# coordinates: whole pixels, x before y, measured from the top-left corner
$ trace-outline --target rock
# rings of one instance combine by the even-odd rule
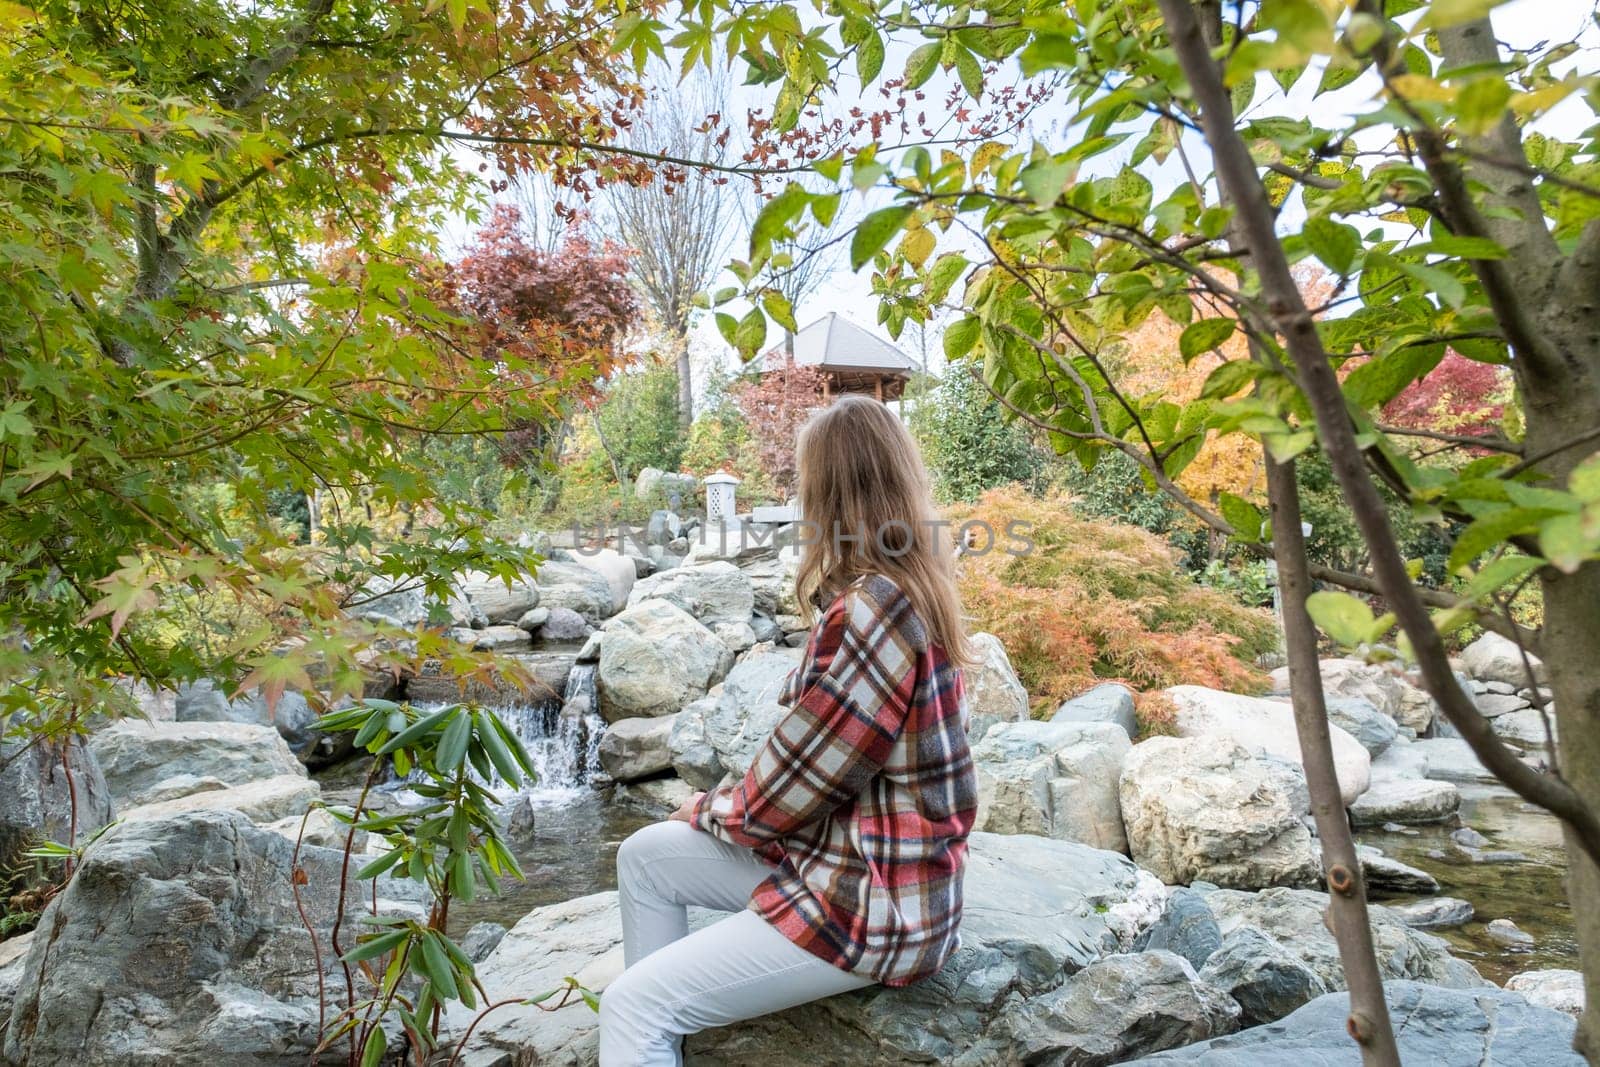
[[[597,664],[599,660],[600,649],[603,637],[603,631],[595,631],[588,636],[575,658],[575,663],[584,664]]]
[[[1517,689],[1527,687],[1528,675],[1518,644],[1494,632],[1486,632],[1463,650],[1460,657],[1463,668],[1471,677],[1484,682],[1503,682]],[[1528,659],[1532,665],[1537,683],[1543,684],[1548,681],[1547,673],[1541,660],[1529,652]]]
[[[645,540],[647,548],[663,546],[682,534],[683,525],[681,518],[674,512],[664,508],[658,508],[652,511],[645,528]]]
[[[1283,703],[1188,685],[1172,687],[1165,691],[1176,707],[1176,731],[1180,737],[1226,739],[1255,753],[1302,765],[1300,750],[1292,709]],[[1370,779],[1370,756],[1357,740],[1339,727],[1330,725],[1333,754],[1342,797],[1347,806],[1367,789]]]
[[[112,795],[93,749],[79,737],[70,737],[66,742],[7,740],[0,743],[0,868],[0,884],[14,891],[34,881],[34,863],[20,854],[32,847],[51,842],[74,846],[111,821],[115,814]]]
[[[533,635],[542,628],[550,618],[551,612],[549,608],[541,606],[531,609],[518,618],[515,626]]]
[[[632,559],[614,549],[608,547],[597,550],[587,550],[576,553],[573,562],[590,569],[606,581],[610,595],[610,605],[605,614],[610,615],[620,611],[627,605],[638,575],[637,568]]]
[[[704,778],[720,766],[723,772],[742,776],[778,722],[790,709],[777,701],[792,671],[798,668],[803,657],[798,651],[763,648],[753,650],[735,665],[714,697],[699,706],[702,718],[700,724],[690,723],[674,736],[674,764],[681,775],[701,789]],[[689,751],[700,741],[710,750]]]
[[[229,784],[212,775],[200,776],[189,774],[181,774],[165,779],[134,797],[134,802],[141,805],[162,802],[201,792],[228,789]]]
[[[1398,708],[1391,713],[1398,725],[1418,736],[1428,734],[1439,716],[1437,703],[1424,688],[1402,681]]]
[[[1199,972],[1203,981],[1226,992],[1236,1000],[1242,1010],[1242,1025],[1252,1026],[1277,1020],[1317,997],[1331,991],[1324,979],[1297,956],[1269,935],[1252,927],[1245,926],[1231,933]]]
[[[1480,714],[1492,719],[1529,708],[1530,702],[1519,696],[1487,693],[1474,698],[1474,702]]]
[[[1513,976],[1505,982],[1505,989],[1521,994],[1529,1003],[1540,1007],[1562,1012],[1575,1018],[1583,1013],[1586,1001],[1582,974],[1574,970],[1550,969],[1525,972]]]
[[[456,581],[456,598],[464,601],[477,611],[488,625],[512,625],[527,612],[541,604],[541,591],[535,580],[527,575],[512,579],[509,584],[504,578],[481,572],[466,572]]]
[[[1465,900],[1449,897],[1430,897],[1422,900],[1405,903],[1392,903],[1384,905],[1389,913],[1414,929],[1433,929],[1457,927],[1471,921],[1474,916],[1473,904]]]
[[[498,923],[485,921],[477,923],[468,929],[459,942],[459,947],[475,964],[483,962],[499,944],[508,931],[506,927]]]
[[[1012,666],[1006,651],[999,638],[987,633],[976,633],[969,636],[978,663],[962,672],[970,718],[967,735],[975,742],[995,723],[1024,721],[1030,717],[1028,695]]]
[[[717,696],[707,696],[688,705],[673,718],[668,740],[674,771],[693,788],[704,790],[715,788],[727,772],[711,742],[707,729],[707,715],[716,708]]]
[[[1111,722],[1122,727],[1131,740],[1139,734],[1133,692],[1125,686],[1115,683],[1105,683],[1063,702],[1051,718],[1051,722]]]
[[[473,632],[475,636],[471,644],[474,649],[483,651],[506,652],[525,650],[531,647],[531,639],[528,631],[516,625],[504,625],[494,624]]]
[[[1456,738],[1434,738],[1416,741],[1412,745],[1412,750],[1420,753],[1427,761],[1427,778],[1460,783],[1494,783],[1499,780],[1480,763],[1466,741]]]
[[[230,700],[223,689],[210,679],[202,679],[177,690],[174,720],[182,722],[226,722],[273,726],[299,759],[313,765],[325,763],[336,754],[341,754],[348,748],[348,741],[329,738],[314,727],[318,716],[301,693],[287,690],[280,695],[274,706],[270,706],[264,694],[257,690]]]
[[[1279,947],[1316,974],[1330,991],[1346,988],[1337,944],[1324,919],[1328,904],[1327,894],[1311,890],[1271,888],[1255,894],[1223,889],[1208,894],[1206,900],[1220,926],[1225,946],[1242,929],[1253,929],[1273,939]],[[1451,955],[1446,941],[1408,926],[1381,904],[1368,906],[1375,950],[1384,979],[1411,979],[1460,988],[1492,987],[1470,964]]]
[[[1208,738],[1155,737],[1134,746],[1124,761],[1120,782],[1120,805],[1132,857],[1168,884],[1188,883],[1198,879],[1238,888],[1314,884],[1319,874],[1305,821],[1310,802],[1298,767],[1253,755],[1244,748]]]
[[[1379,779],[1348,808],[1354,826],[1377,826],[1390,822],[1404,824],[1430,823],[1448,819],[1456,813],[1460,804],[1460,795],[1455,785],[1447,781],[1400,779]]]
[[[33,936],[32,931],[12,936],[0,942],[0,1020],[9,1020],[17,991],[21,983],[27,955],[30,949]],[[3,1039],[3,1026],[0,1026],[0,1039]]]
[[[1502,918],[1490,921],[1485,927],[1485,932],[1490,939],[1503,947],[1516,952],[1532,951],[1535,942],[1532,936],[1518,928],[1511,920]]]
[[[590,633],[591,628],[584,616],[569,608],[556,607],[548,610],[548,616],[540,631],[541,640],[551,642],[584,640]]]
[[[1470,849],[1481,849],[1486,848],[1492,843],[1489,838],[1471,827],[1461,827],[1451,832],[1450,836],[1452,841],[1463,848]]]
[[[1386,856],[1376,848],[1357,844],[1357,850],[1369,896],[1376,899],[1385,897],[1427,895],[1439,892],[1441,886],[1434,877],[1426,872]]]
[[[211,810],[235,810],[259,825],[289,818],[299,819],[310,803],[320,797],[320,785],[302,775],[291,774],[250,781],[227,789],[202,791],[173,799],[126,808],[119,815],[124,822],[160,820],[180,814]]]
[[[1366,701],[1385,714],[1395,717],[1401,710],[1403,682],[1397,675],[1383,667],[1352,658],[1331,658],[1318,662],[1325,697],[1329,699],[1352,698]],[[1287,667],[1279,667],[1270,674],[1274,692],[1287,694],[1290,690]]]
[[[538,566],[535,578],[539,592],[539,603],[552,609],[565,608],[578,613],[589,623],[597,626],[616,611],[614,593],[608,578],[592,568],[581,563],[548,559]]]
[[[1528,708],[1501,715],[1492,721],[1493,730],[1499,736],[1522,746],[1544,748],[1548,737],[1560,738],[1553,710],[1543,715],[1536,709]],[[1546,725],[1548,720],[1548,736]]]
[[[692,796],[695,790],[688,782],[676,777],[667,777],[620,784],[616,789],[615,799],[654,816],[663,817],[675,811]]]
[[[144,792],[177,775],[189,774],[201,779],[212,776],[232,785],[283,775],[305,776],[305,769],[275,729],[264,726],[234,723],[201,722],[145,723],[122,721],[96,733],[89,743],[104,773],[114,803],[137,804]]]
[[[725,560],[680,567],[637,582],[628,600],[630,607],[650,599],[662,599],[675,605],[709,627],[719,623],[747,624],[754,610],[754,596],[751,581],[740,569]]]
[[[972,749],[978,784],[977,828],[996,833],[1029,833],[1121,852],[1128,851],[1118,796],[1120,767],[1131,746],[1123,728],[1110,722],[1030,722],[996,723]]]
[[[1497,989],[1452,990],[1410,981],[1386,982],[1385,994],[1403,1063],[1447,1067],[1536,1064],[1540,1067],[1583,1067],[1584,1060],[1571,1050],[1575,1021],[1549,1009],[1530,1004],[1518,994]],[[1139,1067],[1361,1067],[1360,1049],[1348,1036],[1349,995],[1341,992],[1321,996],[1277,1023],[1133,1061]]]
[[[1194,889],[1178,887],[1170,890],[1166,897],[1160,917],[1132,942],[1135,950],[1163,950],[1172,952],[1186,959],[1197,972],[1221,946],[1222,941],[1220,929],[1202,893]]]
[[[1396,742],[1387,747],[1381,754],[1373,759],[1371,766],[1371,779],[1374,784],[1385,781],[1404,780],[1420,780],[1426,778],[1428,763],[1424,751],[1411,741],[1397,738]]]
[[[1398,728],[1395,720],[1364,699],[1341,697],[1325,701],[1330,722],[1352,736],[1372,757],[1376,757],[1386,750],[1396,739]]]
[[[435,615],[440,622],[447,621],[451,613],[445,606],[429,600],[421,579],[408,576],[395,577],[376,575],[368,579],[350,603],[349,612],[353,617],[375,619],[389,622],[402,628],[411,629],[434,620]]]
[[[618,781],[627,782],[661,773],[672,768],[672,755],[669,740],[676,716],[663,716],[658,718],[624,719],[608,727],[602,735],[599,745],[599,759],[604,770]]]
[[[659,500],[667,503],[674,494],[680,498],[680,506],[690,506],[696,501],[699,489],[698,481],[693,475],[667,472],[647,466],[640,471],[635,480],[635,495],[637,499],[645,501]]]
[[[628,608],[608,623],[599,661],[598,678],[601,714],[612,723],[623,718],[671,714],[702,695],[725,675],[732,664],[732,654],[713,633],[683,610],[663,599],[648,599]]]
[[[276,833],[292,842],[300,840],[303,846],[314,846],[342,851],[348,839],[353,853],[365,853],[368,843],[368,832],[355,828],[353,836],[349,825],[334,818],[325,808],[316,807],[307,814],[298,814],[262,824],[264,828]],[[351,809],[345,808],[345,815],[349,814]]]
[[[781,615],[799,616],[800,609],[795,590],[795,578],[799,560],[798,549],[786,548],[779,551],[773,559],[750,561],[741,568],[751,584],[755,611],[775,619]]]
[[[1007,1023],[1014,1036],[1010,1051],[1014,1063],[1117,1063],[1152,1049],[1170,1048],[1237,1029],[1241,1019],[1240,1005],[1224,992],[1197,978],[1188,963],[1173,953],[1158,951],[1113,955],[1090,964],[1052,992],[1023,1001]]]
[[[305,1064],[318,1041],[317,966],[293,893],[293,846],[278,834],[255,827],[235,812],[200,811],[154,820],[119,823],[87,848],[76,875],[46,909],[30,945],[5,1040],[5,1058],[18,1062],[212,1067],[222,1053],[229,1064]],[[299,865],[307,877],[299,897],[321,944],[325,983],[342,982],[342,971],[328,947],[343,857],[334,851],[302,849]],[[359,900],[364,888],[352,885],[351,891]]]
[[[1126,858],[1085,846],[1024,835],[1002,837],[974,833],[966,875],[962,945],[937,977],[904,989],[871,988],[697,1035],[687,1041],[686,1061],[704,1066],[794,1063],[799,1049],[808,1062],[843,1067],[905,1063],[1099,1063],[1185,1040],[1194,1032],[1233,1026],[1229,1003],[1199,983],[1178,957],[1161,951],[1121,957],[1125,934],[1116,927],[1119,913],[1148,883]],[[620,970],[619,922],[612,892],[536,909],[520,921],[478,970],[490,999],[558,987],[567,974],[596,989]],[[492,1014],[475,1030],[463,1062],[474,1065],[522,1063],[590,1065],[595,1062],[596,1016],[581,1004],[554,1012],[514,1006]],[[461,1010],[450,1018],[459,1027],[472,1013]]]

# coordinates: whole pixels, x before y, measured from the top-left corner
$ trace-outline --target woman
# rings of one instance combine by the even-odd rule
[[[651,1067],[681,1063],[681,1037],[870,985],[904,986],[935,974],[958,943],[964,857],[977,806],[959,668],[968,656],[947,546],[941,545],[923,464],[906,429],[880,402],[849,396],[815,415],[801,432],[798,448],[800,503],[810,529],[797,572],[797,594],[809,612],[823,607],[803,660],[779,699],[790,708],[741,781],[691,798],[668,821],[636,832],[619,848],[618,869],[626,970],[601,997],[601,1067]],[[690,935],[687,905],[739,912]]]

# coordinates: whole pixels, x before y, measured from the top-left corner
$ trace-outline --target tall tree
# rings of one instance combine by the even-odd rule
[[[1566,41],[1504,54],[1486,17],[1496,1],[1235,4],[1185,0],[935,3],[910,12],[885,2],[853,5],[820,34],[789,14],[720,5],[705,22],[684,18],[687,37],[712,29],[739,43],[756,79],[777,85],[772,119],[781,136],[840,88],[841,69],[900,93],[943,80],[972,100],[989,92],[985,63],[1016,61],[1026,78],[1055,79],[1075,112],[1063,127],[1026,144],[999,137],[968,153],[914,146],[894,157],[866,142],[814,154],[816,173],[887,197],[852,232],[851,264],[869,265],[891,330],[949,303],[964,313],[944,334],[947,356],[981,361],[985,383],[1015,413],[1082,458],[1119,450],[1197,517],[1257,552],[1277,554],[1291,589],[1297,711],[1352,1004],[1351,1030],[1369,1063],[1394,1063],[1395,1049],[1358,904],[1362,888],[1345,830],[1323,802],[1331,783],[1306,617],[1339,642],[1380,655],[1389,646],[1418,671],[1446,719],[1501,781],[1562,819],[1571,863],[1569,884],[1590,1008],[1578,1026],[1578,1049],[1600,1063],[1600,458],[1600,198],[1593,141],[1532,130],[1557,103],[1600,108],[1593,66]],[[1381,410],[1411,383],[1436,371],[1449,345],[1470,359],[1508,365],[1526,428],[1457,445],[1490,452],[1464,463],[1428,462],[1385,430]],[[1448,667],[1445,636],[1473,621],[1543,654],[1555,696],[1547,770],[1523,762],[1478,712]],[[1291,461],[1315,448],[1327,458],[1368,549],[1369,572],[1301,566]],[[1180,355],[1221,354],[1195,403],[1129,392],[1107,356],[1158,309],[1181,325]],[[1214,507],[1184,491],[1178,480],[1213,433],[1246,433],[1268,449],[1272,512],[1224,492]],[[1464,586],[1456,595],[1416,585],[1376,488],[1380,482],[1413,511],[1461,521],[1448,566]],[[808,211],[832,215],[835,195],[793,186],[770,201],[752,227],[752,258],[769,254],[771,237]],[[1307,301],[1290,266],[1314,257],[1335,279],[1327,299]],[[1535,632],[1510,619],[1507,600],[1531,587],[1541,595],[1545,624]],[[1312,94],[1349,90],[1321,122],[1286,91],[1303,80]],[[1158,191],[1143,169],[1174,158],[1185,178]],[[1312,579],[1385,599],[1383,616],[1350,594],[1308,590]],[[911,43],[903,68],[884,76],[884,57],[898,38]],[[947,231],[979,238],[936,255]],[[764,331],[739,324],[747,353]],[[1232,356],[1222,346],[1238,333],[1250,343]]]
[[[630,275],[671,340],[678,376],[678,416],[681,429],[686,433],[695,413],[689,336],[695,296],[708,286],[720,269],[727,250],[735,194],[722,174],[695,166],[669,165],[643,175],[639,181],[611,185],[608,200],[621,239],[630,247]],[[728,102],[724,81],[715,74],[703,73],[669,88],[655,90],[624,136],[627,144],[680,159],[723,163],[729,158],[732,129],[723,118]]]

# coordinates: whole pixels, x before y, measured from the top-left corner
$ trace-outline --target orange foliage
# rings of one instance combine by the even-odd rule
[[[962,557],[959,566],[963,603],[973,629],[998,636],[1039,709],[1046,710],[1104,680],[1117,678],[1141,690],[1188,683],[1247,692],[1260,690],[1263,679],[1251,661],[1277,644],[1276,624],[1268,612],[1240,605],[1225,593],[1196,584],[1180,567],[1176,552],[1166,540],[1130,525],[1080,518],[1061,495],[1038,499],[1012,487],[989,491],[977,504],[951,510],[954,523],[981,520],[997,531],[1006,531],[1010,523],[1026,524],[1017,532],[1034,543],[1026,554],[1006,554],[1004,532],[992,552]]]

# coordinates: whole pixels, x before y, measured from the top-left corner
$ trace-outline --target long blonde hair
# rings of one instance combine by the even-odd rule
[[[928,475],[915,442],[900,420],[880,402],[860,396],[845,396],[811,416],[799,433],[797,452],[800,510],[809,527],[796,574],[797,595],[804,609],[812,613],[861,576],[879,574],[892,579],[903,590],[932,638],[956,665],[969,664],[972,657],[963,624],[953,565],[953,548],[934,509]]]

